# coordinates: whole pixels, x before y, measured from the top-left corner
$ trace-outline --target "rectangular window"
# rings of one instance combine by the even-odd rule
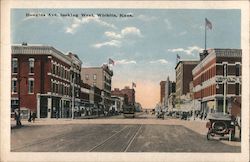
[[[239,95],[240,93],[240,87],[239,83],[236,83],[235,86],[235,95]]]
[[[18,59],[17,58],[13,58],[12,61],[12,73],[17,73],[18,71]]]
[[[227,64],[223,64],[223,76],[227,76],[227,72],[228,74],[227,69]]]
[[[236,64],[235,69],[236,67],[236,76],[240,76],[240,64]]]
[[[93,80],[96,80],[97,79],[97,75],[95,73],[93,76]]]
[[[52,64],[52,74],[55,74],[55,64]]]
[[[89,74],[86,74],[85,77],[86,80],[90,79],[89,78]]]
[[[34,58],[30,58],[29,61],[29,73],[32,73],[33,75],[34,71]]]
[[[17,93],[17,80],[13,79],[12,82],[11,87],[12,93]]]
[[[32,78],[31,77],[28,81],[28,93],[33,94],[34,92],[34,79]]]

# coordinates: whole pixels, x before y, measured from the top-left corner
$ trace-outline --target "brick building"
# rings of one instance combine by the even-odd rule
[[[219,112],[223,112],[224,94],[226,94],[225,97],[226,101],[225,105],[226,109],[225,111],[235,116],[240,115],[241,111],[241,87],[242,51],[241,49],[211,49],[200,54],[201,56],[201,62],[194,68],[192,72],[193,76],[194,98],[196,104],[195,105],[200,108],[201,112],[205,113],[214,111]]]
[[[80,80],[79,73],[80,75],[81,60],[74,60],[77,59],[76,55],[70,57],[64,54],[53,47],[49,46],[37,45],[30,45],[24,44],[22,45],[18,45],[12,46],[11,53],[12,51],[12,67],[11,100],[11,105],[12,111],[20,106],[20,109],[27,113],[30,111],[37,113],[37,117],[46,118],[52,118],[56,117],[56,113],[58,113],[59,117],[69,117],[71,114],[71,105],[72,101],[79,101],[80,84]],[[72,97],[73,92],[72,83],[74,78],[75,86],[74,90],[75,94],[74,100]]]
[[[110,108],[111,104],[111,89],[112,81],[113,71],[109,69],[108,65],[103,65],[100,67],[86,67],[82,68],[81,74],[81,78],[83,81],[83,82],[96,87],[102,90],[103,100],[103,105],[107,111]]]
[[[192,70],[198,65],[199,61],[184,61],[182,60],[178,62],[175,68],[176,74],[176,91],[175,96],[177,104],[181,102],[181,96],[186,94],[189,93],[189,84],[193,79],[192,74]]]
[[[120,90],[119,88],[115,88],[112,92],[112,95],[116,96],[120,96],[125,97],[126,106],[127,105],[129,104],[134,105],[135,103],[135,91],[132,87],[132,90],[129,86],[125,86],[124,88]]]
[[[115,89],[111,91],[111,94],[112,96],[121,98],[123,100],[123,104],[128,105],[128,98],[127,94],[125,94],[118,88],[113,88]]]

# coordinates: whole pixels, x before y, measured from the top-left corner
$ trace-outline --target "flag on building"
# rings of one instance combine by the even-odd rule
[[[132,88],[135,87],[136,87],[136,83],[132,82]]]
[[[109,64],[115,65],[113,64],[115,64],[114,59],[113,61],[110,57],[109,59]]]
[[[205,25],[207,29],[208,27],[211,31],[212,27],[212,23],[206,18],[205,19]]]

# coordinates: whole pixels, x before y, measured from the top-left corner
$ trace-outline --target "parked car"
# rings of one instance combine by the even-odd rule
[[[229,141],[233,140],[235,136],[235,132],[236,120],[231,116],[227,114],[217,113],[215,114],[210,114],[208,117],[209,121],[206,123],[206,127],[208,128],[207,136],[207,140],[209,140],[216,135],[222,136],[227,135],[229,136]]]

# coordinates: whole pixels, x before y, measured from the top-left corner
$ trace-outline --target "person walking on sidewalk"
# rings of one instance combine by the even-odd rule
[[[32,118],[32,115],[30,110],[28,122],[31,122]]]
[[[32,118],[33,124],[35,122],[36,114],[34,111],[32,114]]]

